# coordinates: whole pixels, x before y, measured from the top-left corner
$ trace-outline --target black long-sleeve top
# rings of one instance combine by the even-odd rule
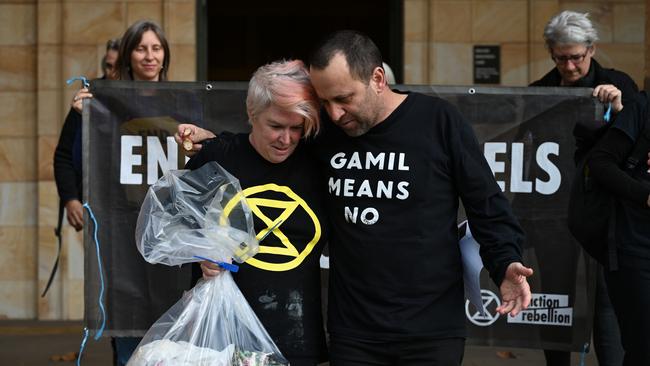
[[[80,114],[71,108],[63,125],[59,140],[54,155],[54,172],[56,184],[59,196],[63,203],[75,199],[82,201],[82,188],[81,145],[81,134],[82,118]]]
[[[628,103],[588,158],[588,164],[591,174],[597,182],[617,198],[616,212],[617,222],[617,246],[625,253],[632,255],[650,258],[650,209],[647,204],[650,193],[650,176],[648,172],[647,156],[648,148],[638,157],[639,162],[634,169],[625,169],[626,161],[634,149],[637,138],[644,130],[647,119],[647,100],[644,94],[638,94],[633,103]]]
[[[627,174],[623,174],[620,167],[624,165],[634,146],[634,142],[620,129],[612,128],[604,137],[598,148],[595,149],[589,161],[590,169],[594,176],[601,185],[613,193],[619,198],[628,200],[642,205],[646,205],[648,196],[650,193],[650,188],[642,184]]]
[[[391,341],[397,339],[462,337],[466,336],[461,254],[458,243],[457,222],[460,198],[466,211],[472,233],[481,246],[481,257],[495,283],[500,286],[509,263],[522,261],[521,248],[525,237],[486,161],[471,127],[454,107],[444,100],[416,93],[409,93],[405,100],[383,121],[361,136],[349,137],[323,114],[323,132],[315,141],[314,151],[326,175],[327,203],[329,217],[333,224],[329,242],[330,266],[328,316],[328,330],[331,334],[351,336],[371,340]]]

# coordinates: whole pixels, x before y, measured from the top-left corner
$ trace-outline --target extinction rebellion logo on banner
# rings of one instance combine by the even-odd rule
[[[527,309],[522,311],[516,317],[507,317],[507,323],[531,324],[561,326],[572,326],[573,314],[573,308],[569,306],[568,295],[548,294],[539,294],[533,293],[530,305]]]
[[[471,303],[469,299],[467,301],[466,299],[465,310],[467,318],[475,325],[482,327],[486,327],[491,325],[497,321],[500,315],[495,309],[501,305],[499,297],[494,292],[485,289],[481,289],[481,298],[483,307],[485,311],[484,313],[477,309],[475,305]]]

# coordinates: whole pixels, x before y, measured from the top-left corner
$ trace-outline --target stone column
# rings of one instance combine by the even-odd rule
[[[37,106],[36,87],[36,1],[25,1],[18,3],[0,3],[0,254],[0,319],[33,318],[36,313],[35,295],[36,289],[37,189],[38,181],[36,111]]]

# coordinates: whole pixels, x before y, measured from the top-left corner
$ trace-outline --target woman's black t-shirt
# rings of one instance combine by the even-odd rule
[[[260,242],[260,252],[241,265],[239,272],[233,274],[236,283],[282,353],[291,362],[292,358],[309,358],[325,361],[327,356],[321,306],[320,257],[327,235],[327,222],[323,214],[322,183],[315,161],[300,143],[294,153],[282,163],[274,164],[263,159],[250,144],[247,134],[236,134],[224,133],[217,138],[204,144],[202,150],[187,163],[187,169],[195,169],[210,161],[215,161],[239,180],[246,199],[254,214],[254,227],[258,234],[280,222],[270,235]]]

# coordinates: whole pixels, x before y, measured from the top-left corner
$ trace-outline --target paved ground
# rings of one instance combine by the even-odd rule
[[[59,358],[78,351],[82,335],[82,327],[80,322],[45,322],[23,321],[0,321],[0,365],[29,366],[57,365],[62,366],[75,365],[75,361],[54,361],[53,358]],[[545,366],[543,355],[541,351],[528,349],[512,349],[466,346],[464,366]],[[81,364],[86,365],[110,366],[112,361],[111,349],[109,340],[104,338],[97,342],[89,339]],[[593,353],[587,355],[584,366],[597,366],[596,362]],[[502,358],[496,353],[509,350],[514,358]],[[572,365],[580,365],[579,354],[574,354]]]

